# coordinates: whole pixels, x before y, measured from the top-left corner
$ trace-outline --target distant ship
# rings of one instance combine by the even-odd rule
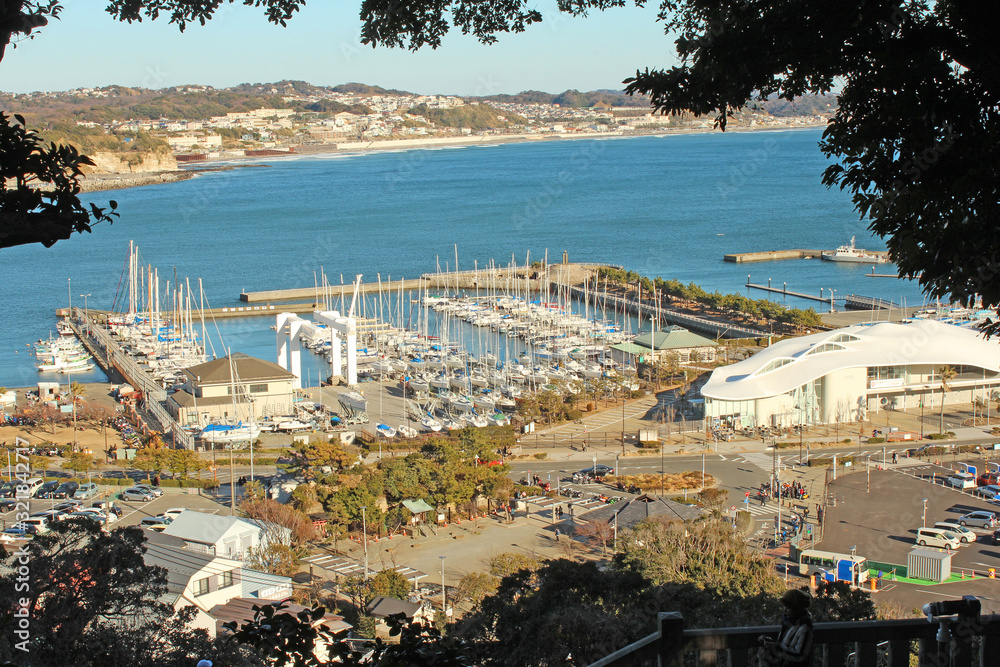
[[[836,251],[823,251],[820,257],[824,260],[837,262],[860,263],[885,263],[889,261],[887,257],[884,253],[880,253],[868,252],[855,246],[855,237],[852,236],[849,245],[843,245],[838,247]]]

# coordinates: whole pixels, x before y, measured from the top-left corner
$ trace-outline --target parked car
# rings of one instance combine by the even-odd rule
[[[46,499],[52,497],[52,493],[58,489],[61,484],[62,483],[54,479],[53,481],[44,482],[38,489],[34,497]]]
[[[70,500],[54,505],[53,509],[61,511],[65,513],[75,512],[83,507],[83,503],[75,500]]]
[[[86,483],[81,485],[74,493],[72,498],[80,500],[86,500],[98,494],[99,490],[97,485],[93,483]]]
[[[136,488],[143,489],[147,491],[155,497],[159,497],[163,496],[163,492],[160,488],[145,484],[136,484],[131,488]]]
[[[22,484],[27,487],[28,491],[28,497],[35,497],[38,491],[43,484],[42,478],[35,477],[26,480]]]
[[[918,530],[916,542],[919,546],[927,546],[944,548],[958,550],[960,543],[960,539],[955,534],[940,528],[923,527]]]
[[[50,497],[58,499],[63,498],[72,498],[73,495],[79,487],[79,483],[70,481],[72,482],[63,482],[55,491],[53,491]]]
[[[614,472],[614,468],[603,464],[598,464],[596,465],[579,471],[579,474],[586,475],[590,475],[603,476]]]
[[[13,498],[16,493],[16,483],[12,482],[4,482],[0,487],[0,498]]]
[[[36,517],[45,518],[50,525],[63,519],[67,515],[65,512],[58,510],[52,509],[32,514],[31,517]]]
[[[100,500],[92,503],[92,507],[99,509],[110,515],[113,514],[116,518],[120,518],[124,512],[113,500]]]
[[[68,518],[85,518],[94,520],[101,524],[107,524],[117,520],[117,518],[113,515],[109,515],[102,511],[96,508],[85,508],[68,515]]]
[[[977,486],[997,485],[1000,484],[1000,472],[996,471],[988,471],[980,475],[977,479]]]
[[[124,501],[137,501],[148,502],[153,500],[155,496],[147,490],[139,487],[131,487],[121,492],[121,499]]]
[[[0,501],[0,512],[6,513],[11,511],[15,509],[17,504],[17,499],[4,499]]]
[[[151,531],[158,532],[163,532],[168,526],[168,524],[157,524],[153,525],[145,525],[141,527]]]
[[[156,516],[158,517],[146,517],[141,520],[140,523],[141,526],[156,526],[161,525],[165,526],[169,525],[172,521],[172,519],[168,517]]]
[[[977,534],[973,531],[966,527],[961,525],[953,519],[941,521],[934,524],[934,528],[941,528],[955,534],[962,543],[968,543],[975,542],[977,538]]]
[[[170,518],[172,520],[185,511],[193,511],[186,508],[170,508],[161,513],[159,516]]]
[[[16,527],[11,527],[0,532],[0,543],[9,543],[27,540],[33,536],[24,528]]]
[[[946,479],[945,483],[955,488],[964,490],[965,489],[976,488],[976,478],[971,474],[963,472],[955,472]]]
[[[43,517],[33,516],[18,522],[16,525],[23,528],[33,534],[41,534],[49,531],[49,522],[47,518]]]
[[[991,484],[977,487],[973,494],[980,496],[989,501],[995,501],[1000,493],[1000,485],[996,484]]]
[[[992,533],[990,538],[991,540],[991,544],[995,546],[1000,544],[1000,527]]]
[[[997,521],[996,516],[993,512],[983,511],[974,511],[959,518],[960,525],[965,526],[972,526],[990,529],[995,528]]]

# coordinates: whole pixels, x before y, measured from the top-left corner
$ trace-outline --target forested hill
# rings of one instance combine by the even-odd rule
[[[604,89],[586,92],[570,90],[555,94],[541,91],[526,91],[512,95],[501,94],[477,98],[483,101],[491,101],[512,104],[557,104],[564,107],[579,107],[586,108],[602,106],[607,107],[649,107],[649,100],[644,96],[629,96],[621,91],[609,90]]]
[[[422,116],[440,126],[481,130],[504,127],[509,124],[526,124],[526,120],[517,114],[500,112],[496,109],[486,104],[473,104],[452,108],[429,108],[425,103],[413,107],[409,110],[410,114]]]

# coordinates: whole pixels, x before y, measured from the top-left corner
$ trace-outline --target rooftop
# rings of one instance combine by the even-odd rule
[[[977,331],[930,320],[915,320],[908,323],[880,323],[873,325],[860,325],[784,340],[743,361],[716,369],[701,391],[704,397],[720,400],[747,400],[784,394],[837,370],[855,367],[862,368],[895,365],[952,365],[973,366],[995,373],[1000,371],[1000,345],[984,339]]]
[[[294,375],[277,364],[240,353],[233,353],[231,357],[232,365],[228,356],[187,368],[185,372],[192,380],[201,385],[212,384],[227,384],[236,382],[241,384],[269,380],[289,380],[294,379]],[[235,381],[232,376],[231,367],[235,368]]]

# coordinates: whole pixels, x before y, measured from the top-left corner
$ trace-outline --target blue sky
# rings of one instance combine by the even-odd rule
[[[438,50],[407,51],[365,47],[358,42],[360,0],[337,2],[313,0],[284,28],[268,23],[261,10],[228,5],[207,26],[191,25],[182,33],[162,19],[129,25],[114,21],[103,11],[104,2],[67,2],[61,19],[7,52],[0,66],[0,90],[11,92],[49,91],[116,84],[154,88],[196,83],[222,87],[241,83],[299,79],[323,86],[355,81],[418,92],[475,95],[513,93],[530,89],[558,92],[568,89],[621,88],[621,81],[641,67],[665,67],[675,63],[672,43],[655,20],[656,8],[622,8],[577,19],[558,14],[553,0],[534,5],[546,19],[520,35],[501,36],[499,43],[488,47],[453,30]]]

